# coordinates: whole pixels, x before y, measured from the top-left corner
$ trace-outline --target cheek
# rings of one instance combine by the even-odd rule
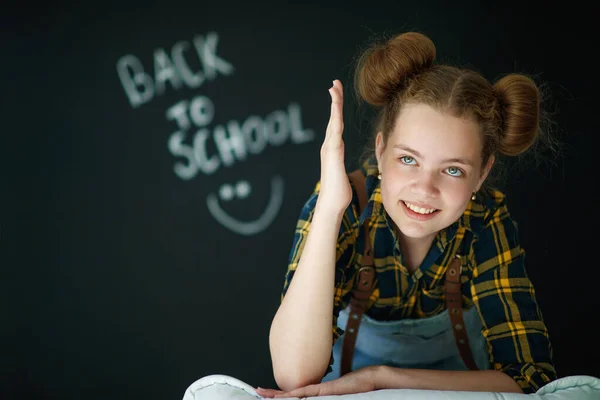
[[[470,188],[471,187],[470,183],[466,181],[462,182],[455,182],[449,181],[440,188],[440,192],[444,198],[445,203],[454,207],[466,207],[472,195]]]
[[[381,199],[384,208],[389,209],[392,205],[393,199],[396,197],[393,192],[392,189],[389,184],[385,184],[382,180],[380,187]]]
[[[472,194],[467,186],[466,188],[461,185],[449,189],[445,193],[445,202],[450,208],[454,209],[458,212],[462,213],[466,208],[471,198]]]
[[[404,184],[402,183],[406,181],[399,177],[395,177],[393,178],[388,175],[387,179],[381,181],[381,190],[382,196],[387,197],[397,197],[401,194],[404,189]]]

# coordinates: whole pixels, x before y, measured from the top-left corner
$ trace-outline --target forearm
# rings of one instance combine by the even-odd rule
[[[336,244],[342,215],[323,211],[316,208],[301,258],[282,302],[272,322],[270,333],[270,348],[275,378],[280,388],[284,390],[294,387],[320,382],[329,363],[332,345],[332,317],[335,277]]]
[[[523,393],[519,385],[510,377],[502,372],[493,370],[473,371],[442,371],[418,369],[405,369],[382,366],[376,368],[373,374],[376,389],[397,389],[401,388],[431,390],[472,391]]]

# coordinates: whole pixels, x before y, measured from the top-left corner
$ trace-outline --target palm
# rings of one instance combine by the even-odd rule
[[[321,147],[321,184],[320,197],[330,206],[334,209],[345,209],[351,201],[352,195],[351,189],[345,168],[344,159],[344,143],[342,139],[342,135],[344,127],[343,118],[343,87],[340,81],[336,80],[333,87],[329,91],[332,98],[330,119],[328,124],[324,141]]]

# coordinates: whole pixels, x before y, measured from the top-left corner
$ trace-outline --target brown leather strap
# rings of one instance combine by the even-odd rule
[[[359,216],[365,208],[368,201],[366,187],[366,179],[361,170],[359,169],[348,174],[350,180],[354,186],[359,200]]]
[[[451,261],[447,270],[445,278],[446,306],[448,310],[456,344],[462,359],[467,367],[471,370],[479,370],[474,361],[468,339],[463,317],[461,282],[460,278],[461,274],[462,264],[459,256],[457,256]]]
[[[373,256],[369,238],[368,227],[368,218],[363,223],[365,240],[362,266],[357,273],[350,301],[350,312],[343,339],[343,343],[341,357],[341,371],[340,376],[344,375],[352,370],[352,361],[354,353],[354,348],[362,316],[367,308],[369,298],[374,288],[375,282],[375,270],[373,264]],[[349,178],[355,187],[359,201],[359,218],[367,203],[366,181],[364,176],[360,170],[356,170],[349,174]]]

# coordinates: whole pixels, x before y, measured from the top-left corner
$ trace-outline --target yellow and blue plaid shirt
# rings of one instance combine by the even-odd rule
[[[403,259],[392,223],[382,204],[376,162],[371,158],[360,167],[366,178],[368,202],[361,214],[355,189],[353,199],[343,216],[338,237],[337,247],[334,301],[333,335],[334,343],[344,332],[336,325],[339,312],[349,304],[355,273],[361,265],[364,243],[363,222],[368,219],[369,235],[377,277],[377,285],[370,299],[367,314],[375,320],[397,320],[405,318],[427,318],[438,314],[446,310],[444,286],[445,273],[450,262],[457,254],[463,259],[461,281],[464,308],[475,306],[481,318],[493,368],[509,375],[517,382],[525,393],[532,393],[556,378],[550,339],[535,297],[535,291],[524,266],[525,252],[519,245],[517,225],[508,212],[504,194],[494,189],[480,190],[476,200],[470,201],[463,215],[453,224],[438,233],[420,268],[411,274],[403,264]],[[309,231],[320,187],[318,182],[314,191],[303,207],[297,224],[281,299],[283,299],[295,272]],[[327,372],[331,371],[332,358]]]

